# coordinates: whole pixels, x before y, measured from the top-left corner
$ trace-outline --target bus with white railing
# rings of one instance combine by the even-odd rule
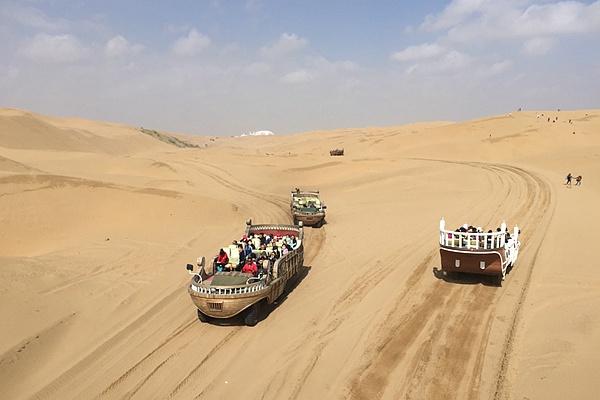
[[[304,258],[303,230],[302,223],[298,226],[274,224],[253,225],[250,219],[246,223],[246,229],[242,239],[252,247],[253,256],[262,259],[256,274],[238,271],[239,254],[237,245],[231,245],[221,248],[228,256],[228,268],[218,268],[217,258],[213,259],[209,266],[205,266],[205,257],[197,259],[199,270],[195,273],[193,264],[187,264],[187,271],[193,276],[187,290],[197,308],[198,319],[202,322],[208,322],[210,318],[225,319],[244,313],[245,325],[254,326],[258,321],[261,304],[272,304],[283,293],[287,283],[302,269]],[[269,237],[269,243],[265,245],[265,240],[260,240]]]
[[[505,221],[494,231],[485,232],[481,229],[466,224],[454,230],[447,230],[445,219],[441,218],[439,226],[439,239],[441,263],[441,269],[445,275],[456,273],[467,273],[497,276],[499,285],[505,278],[507,271],[515,265],[518,256],[520,245],[519,237],[520,231],[518,227],[514,227],[512,233],[508,230]]]

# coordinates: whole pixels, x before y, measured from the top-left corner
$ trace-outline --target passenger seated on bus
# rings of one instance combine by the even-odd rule
[[[226,253],[223,249],[220,249],[219,255],[218,255],[215,263],[217,268],[218,273],[219,272],[223,271],[223,270],[228,263],[229,262],[229,258]]]
[[[281,254],[279,250],[275,245],[273,248],[272,254],[274,258],[275,256],[275,259],[277,259],[281,257]]]
[[[245,256],[248,257],[251,253],[252,255],[253,248],[251,243],[249,242],[247,242],[244,248]]]
[[[248,258],[245,263],[243,267],[241,272],[244,273],[249,273],[253,275],[254,276],[256,276],[258,271],[257,265],[253,260],[252,258]]]
[[[292,249],[290,245],[288,244],[284,244],[282,247],[282,255],[285,255],[292,251]]]
[[[242,244],[238,244],[239,262],[237,266],[236,270],[240,270],[244,264],[245,263],[246,255],[244,248]]]

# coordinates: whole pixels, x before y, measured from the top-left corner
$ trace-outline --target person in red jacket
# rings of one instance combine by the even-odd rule
[[[257,264],[256,264],[252,258],[247,258],[242,270],[243,273],[250,273],[254,276],[256,276],[258,272]]]
[[[216,262],[217,271],[220,272],[227,266],[229,262],[229,258],[226,252],[222,249],[221,248],[218,256]]]

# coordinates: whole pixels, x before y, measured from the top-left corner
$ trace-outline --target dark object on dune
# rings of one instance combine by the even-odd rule
[[[343,156],[344,154],[344,150],[343,148],[339,149],[335,148],[337,149],[330,150],[330,156]]]

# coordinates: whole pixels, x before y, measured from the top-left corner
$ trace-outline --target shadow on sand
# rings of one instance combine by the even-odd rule
[[[502,281],[499,277],[488,275],[474,274],[470,273],[448,272],[441,271],[441,268],[435,267],[432,270],[434,277],[440,280],[450,283],[470,285],[481,284],[485,286],[498,287],[502,287]],[[507,275],[510,271],[510,267],[507,273]]]
[[[284,303],[288,296],[306,277],[310,273],[311,266],[302,266],[294,277],[289,280],[283,292],[279,298],[271,304],[267,304],[265,300],[261,303],[259,316],[258,319],[258,324],[265,319],[275,310]],[[245,326],[244,317],[246,315],[246,311],[244,311],[239,314],[231,318],[223,319],[210,318],[209,323],[216,326]]]

